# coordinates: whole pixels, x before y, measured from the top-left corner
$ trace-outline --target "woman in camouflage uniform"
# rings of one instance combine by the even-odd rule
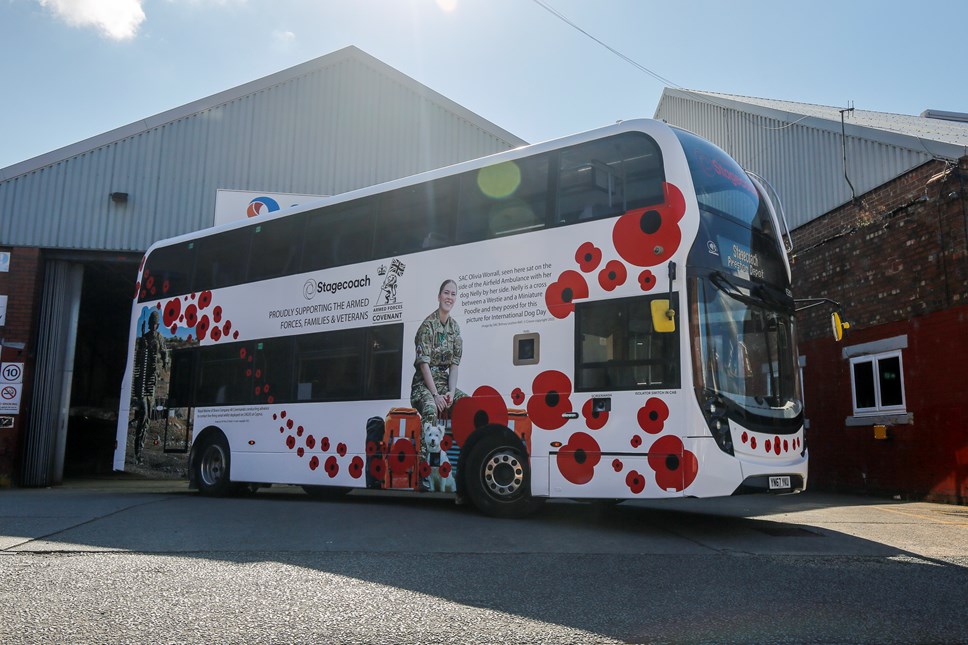
[[[454,402],[468,395],[456,388],[460,360],[462,355],[462,343],[459,325],[450,315],[457,298],[457,286],[454,280],[446,280],[440,287],[438,295],[439,308],[427,317],[420,326],[415,337],[416,350],[415,373],[412,383],[411,404],[420,413],[423,425],[436,425],[441,414],[450,409]]]

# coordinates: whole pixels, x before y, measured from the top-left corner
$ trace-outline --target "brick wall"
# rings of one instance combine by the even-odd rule
[[[33,373],[32,354],[33,350],[35,323],[38,314],[42,284],[43,259],[40,249],[19,247],[0,247],[0,251],[11,252],[10,271],[0,274],[0,293],[8,296],[6,323],[0,330],[0,336],[4,341],[2,362],[25,362],[24,383],[20,413],[14,417],[14,428],[0,430],[0,488],[10,486],[17,481],[18,472],[14,472],[19,465],[27,416],[29,412],[30,390]],[[10,343],[23,344],[24,350],[9,347]]]

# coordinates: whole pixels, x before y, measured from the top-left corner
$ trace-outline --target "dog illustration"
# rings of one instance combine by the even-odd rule
[[[442,450],[441,444],[444,436],[444,428],[436,426],[425,425],[423,429],[423,445],[427,453],[428,462],[431,467],[431,474],[429,478],[429,492],[456,492],[456,482],[453,475],[451,465],[446,451]]]

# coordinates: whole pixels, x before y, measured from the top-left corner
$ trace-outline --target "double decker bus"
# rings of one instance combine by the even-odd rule
[[[749,492],[793,493],[805,489],[807,464],[790,273],[779,204],[767,187],[716,146],[693,134],[653,120],[634,120],[547,143],[537,144],[157,243],[148,250],[139,271],[130,329],[130,358],[122,389],[120,410],[115,468],[121,471],[143,444],[147,422],[181,433],[192,485],[210,496],[271,484],[301,485],[314,494],[339,494],[357,488],[454,494],[490,516],[528,515],[546,498],[626,499],[723,496]]]

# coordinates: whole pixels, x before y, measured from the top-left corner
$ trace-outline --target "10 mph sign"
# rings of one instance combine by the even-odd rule
[[[19,414],[23,379],[23,363],[2,363],[0,366],[0,414]]]

